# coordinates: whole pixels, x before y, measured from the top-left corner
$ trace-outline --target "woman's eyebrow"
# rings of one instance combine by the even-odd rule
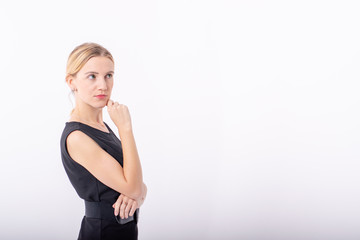
[[[90,71],[85,73],[86,74],[91,73],[98,74],[100,73],[96,72]],[[110,72],[106,72],[109,73],[114,73],[114,71],[108,71]]]
[[[98,74],[98,72],[89,71],[89,72],[84,73],[86,74],[91,73]]]

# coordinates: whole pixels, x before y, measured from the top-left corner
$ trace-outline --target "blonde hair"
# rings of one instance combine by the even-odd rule
[[[111,54],[107,49],[97,43],[87,42],[75,47],[75,48],[70,54],[68,58],[66,69],[66,77],[71,76],[76,77],[77,74],[80,70],[87,62],[90,58],[98,56],[108,57],[113,63],[115,61],[114,60]],[[70,115],[73,113],[74,109],[75,108],[73,108],[70,114]]]

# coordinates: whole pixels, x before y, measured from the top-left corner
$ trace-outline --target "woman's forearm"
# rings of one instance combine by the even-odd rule
[[[137,150],[133,132],[132,130],[123,130],[118,132],[121,140],[123,155],[123,166],[124,176],[126,180],[131,186],[135,191],[137,196],[139,197],[143,195],[143,181],[141,165]]]

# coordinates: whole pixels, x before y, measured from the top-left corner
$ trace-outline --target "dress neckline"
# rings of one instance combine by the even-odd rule
[[[106,123],[106,122],[103,121],[105,125],[109,132],[106,132],[97,128],[95,128],[87,124],[77,121],[69,121],[65,123],[67,124],[74,123],[78,123],[86,126],[93,129],[103,133],[109,135],[111,134],[111,130],[110,129]]]

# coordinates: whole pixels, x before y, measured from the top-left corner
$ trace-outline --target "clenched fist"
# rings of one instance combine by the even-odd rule
[[[132,127],[130,114],[127,106],[123,104],[120,104],[109,99],[106,106],[111,119],[117,127],[119,131],[125,131],[132,130]]]

